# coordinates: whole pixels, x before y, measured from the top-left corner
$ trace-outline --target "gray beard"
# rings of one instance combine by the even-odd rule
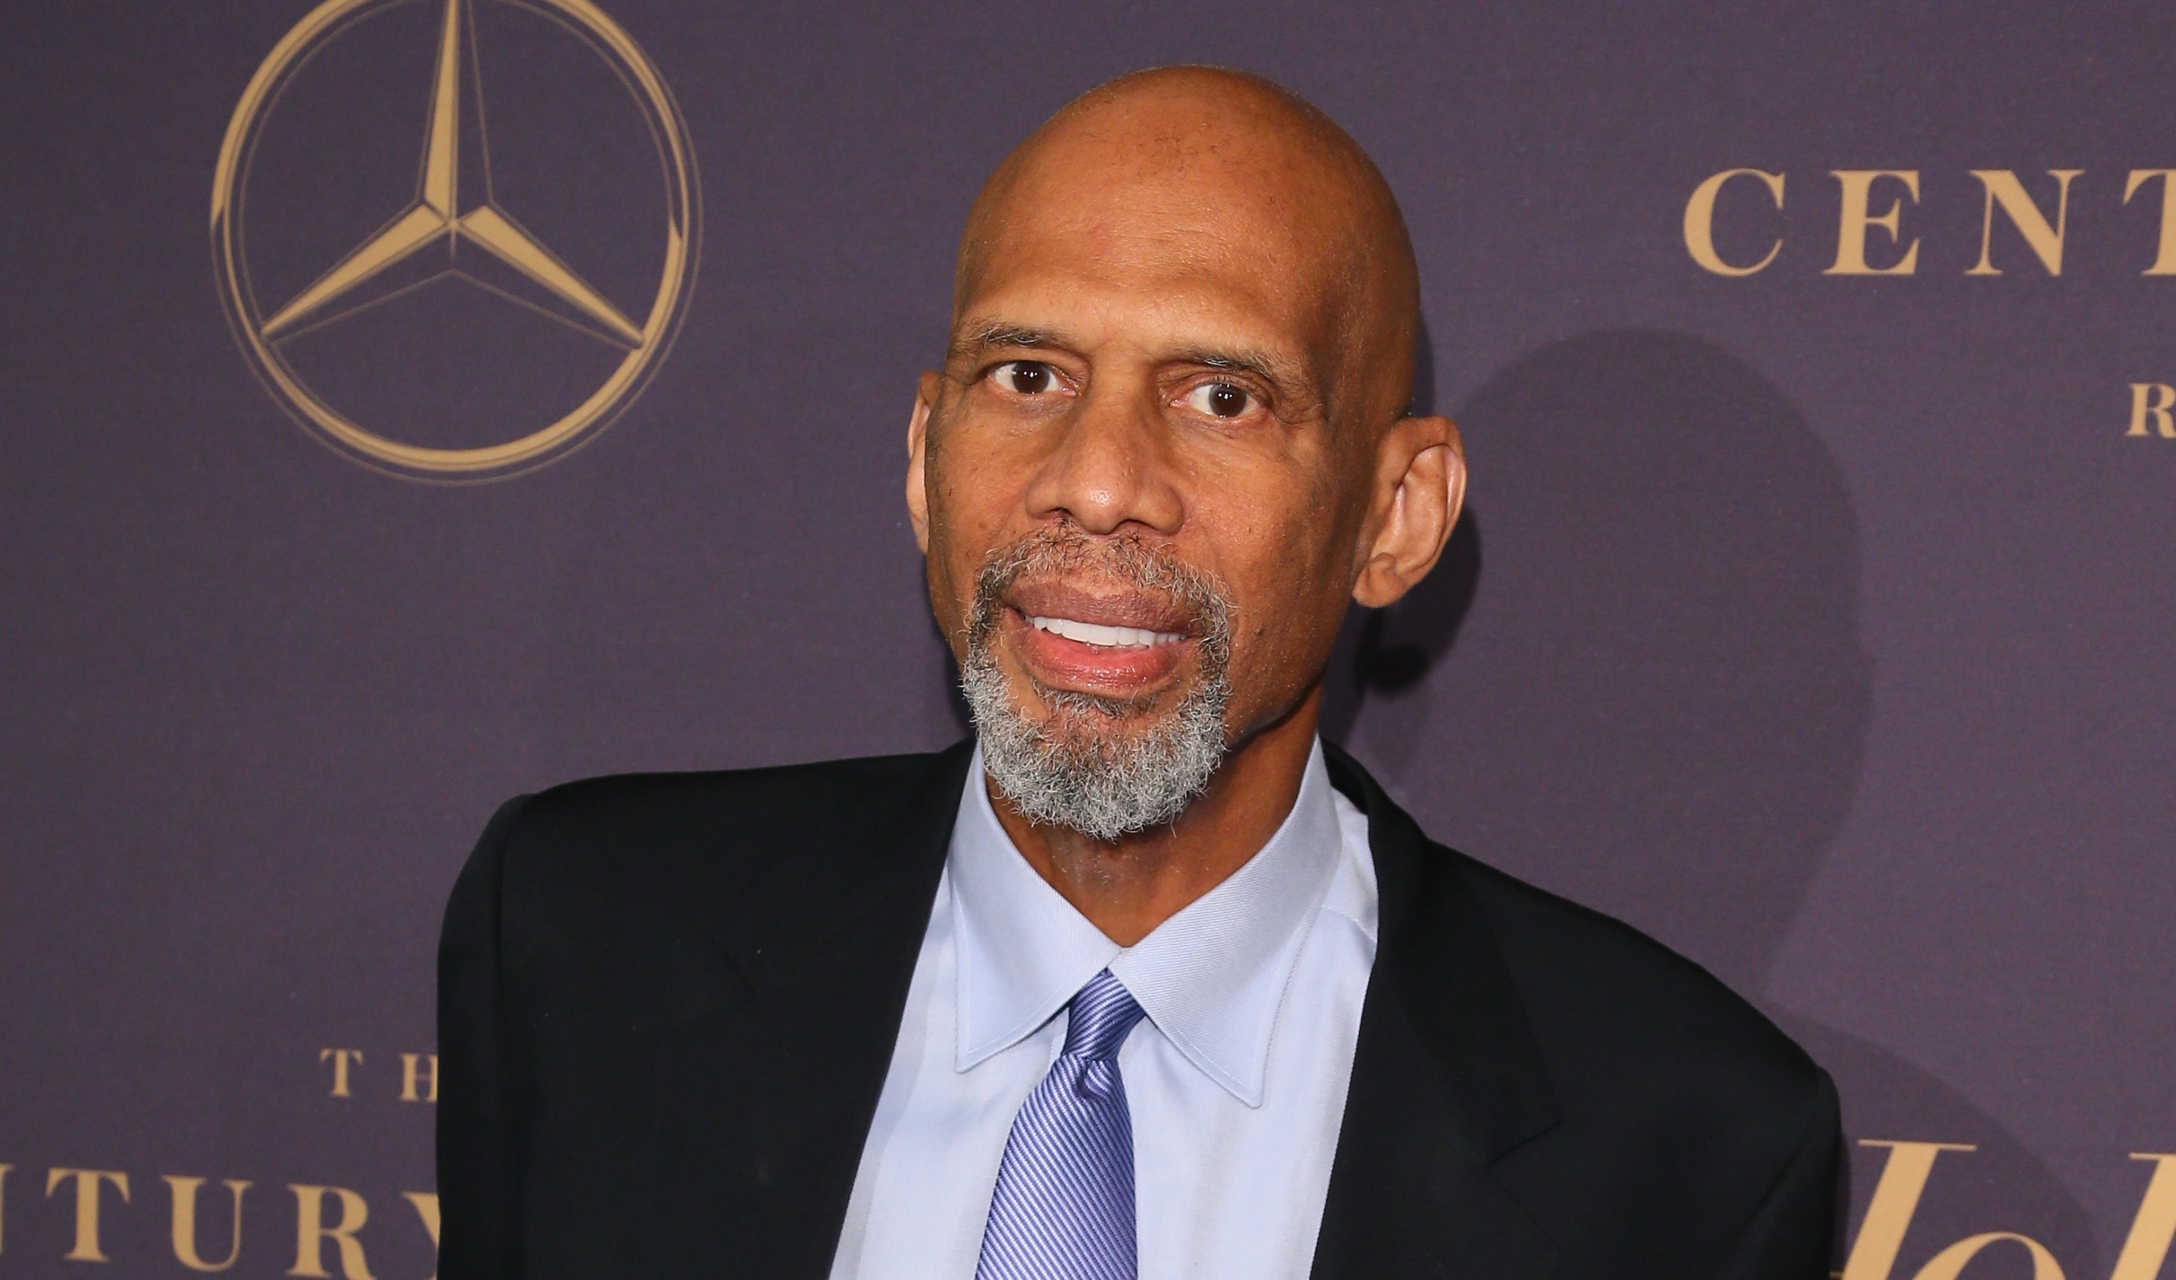
[[[1205,790],[1226,755],[1225,712],[1230,696],[1228,606],[1213,584],[1184,566],[1127,544],[1090,544],[1083,538],[1058,535],[1039,538],[994,561],[981,573],[960,681],[979,738],[985,773],[1017,811],[1031,823],[1069,828],[1104,844],[1173,821]],[[999,594],[1023,572],[1076,564],[1089,557],[1143,588],[1177,595],[1201,622],[1201,671],[1194,687],[1170,710],[1153,718],[1120,700],[1064,691],[1041,691],[1049,715],[1038,722],[1016,704],[993,650]]]

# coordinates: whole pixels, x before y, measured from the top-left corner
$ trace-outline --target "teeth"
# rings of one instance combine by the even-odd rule
[[[1162,633],[1140,628],[1101,625],[1061,617],[1033,616],[1027,620],[1035,627],[1074,641],[1104,648],[1139,648],[1179,642],[1185,638],[1183,633]]]

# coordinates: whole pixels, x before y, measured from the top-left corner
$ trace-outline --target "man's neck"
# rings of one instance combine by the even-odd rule
[[[1225,759],[1205,793],[1192,802],[1177,821],[1106,844],[1068,828],[1029,824],[993,786],[989,793],[999,821],[1031,867],[1113,942],[1129,947],[1239,869],[1271,839],[1295,804],[1313,746],[1319,714],[1319,686],[1293,712],[1247,739]]]

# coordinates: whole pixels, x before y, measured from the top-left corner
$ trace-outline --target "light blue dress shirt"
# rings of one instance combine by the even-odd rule
[[[1377,937],[1377,890],[1365,816],[1332,787],[1317,743],[1293,809],[1267,844],[1237,872],[1129,949],[1111,942],[1028,865],[995,817],[978,753],[969,771],[943,876],[915,969],[898,1040],[857,1175],[832,1274],[835,1280],[972,1280],[1000,1160],[1016,1113],[1063,1047],[1066,1002],[1106,966],[1147,1013],[1117,1055],[1131,1112],[1135,1150],[1140,1280],[1300,1280],[1311,1269]]]

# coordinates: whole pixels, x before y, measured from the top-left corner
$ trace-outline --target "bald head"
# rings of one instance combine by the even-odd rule
[[[1098,927],[1128,944],[1259,848],[1290,808],[1311,750],[1322,677],[1350,601],[1377,608],[1397,600],[1434,565],[1457,514],[1465,472],[1454,425],[1408,412],[1418,324],[1416,268],[1403,220],[1383,178],[1354,142],[1316,109],[1259,77],[1199,67],[1129,75],[1068,104],[1005,160],[975,202],[963,241],[945,366],[922,374],[908,431],[907,501],[940,627],[952,641],[1010,836],[1047,875],[1069,880],[1089,904],[1125,877],[1079,841],[1183,842],[1187,823],[1212,832],[1200,882],[1113,903]]]
[[[1085,249],[1115,266],[1153,261],[1175,270],[1245,264],[1261,288],[1303,321],[1317,367],[1310,371],[1329,418],[1385,426],[1408,407],[1419,326],[1418,282],[1413,249],[1395,198],[1368,155],[1325,114],[1288,90],[1252,74],[1207,67],[1170,67],[1135,73],[1090,90],[1061,109],[1008,156],[978,195],[963,235],[955,284],[955,322],[997,269]]]

